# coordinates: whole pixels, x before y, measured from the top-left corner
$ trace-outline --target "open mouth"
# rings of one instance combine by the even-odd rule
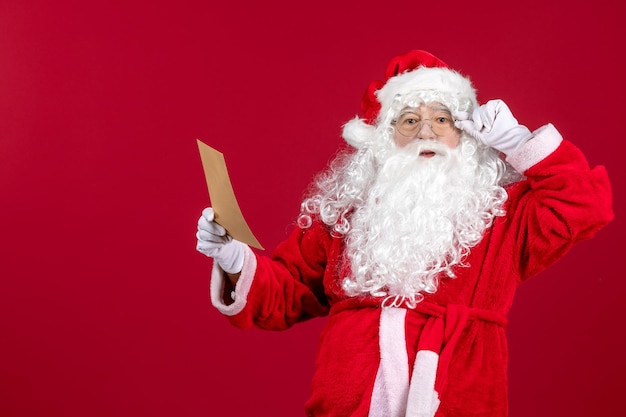
[[[423,150],[425,151],[421,151],[419,155],[421,156],[419,157],[431,158],[435,156],[436,154],[436,152],[429,150]]]

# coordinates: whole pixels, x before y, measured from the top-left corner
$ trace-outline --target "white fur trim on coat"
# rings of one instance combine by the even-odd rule
[[[411,380],[406,417],[433,417],[435,414],[440,404],[439,395],[435,389],[435,385],[437,370],[440,356],[436,353],[428,350],[421,350],[417,352],[413,373]]]
[[[533,138],[529,140],[516,150],[507,156],[506,160],[520,173],[524,173],[528,169],[543,160],[557,149],[563,140],[557,129],[552,124],[548,124],[541,127],[533,132]]]
[[[369,417],[397,417],[405,415],[409,385],[408,355],[406,349],[405,322],[407,310],[403,308],[389,308],[381,308],[379,336],[380,352],[381,359],[375,381],[370,406]]]
[[[211,276],[210,289],[210,296],[213,306],[224,315],[231,316],[235,315],[241,312],[247,303],[247,297],[255,275],[257,264],[256,256],[248,246],[245,246],[244,253],[244,261],[242,270],[234,291],[234,302],[229,305],[225,304],[223,298],[223,294],[225,286],[225,278],[224,271],[218,266],[217,262],[214,262]]]

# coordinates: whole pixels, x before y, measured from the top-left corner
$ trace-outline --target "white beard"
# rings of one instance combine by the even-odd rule
[[[351,265],[352,276],[344,279],[343,288],[350,295],[370,294],[376,296],[393,297],[414,305],[423,299],[424,293],[435,293],[442,273],[452,278],[454,266],[462,265],[470,249],[480,241],[486,228],[490,226],[494,216],[503,214],[500,208],[506,197],[504,190],[497,185],[498,173],[483,169],[479,164],[479,154],[474,146],[450,148],[435,141],[419,140],[404,148],[391,151],[381,164],[371,186],[361,202],[353,206],[354,211],[349,221],[350,228],[346,235],[346,255]],[[437,155],[432,158],[419,157],[421,149],[436,150]]]

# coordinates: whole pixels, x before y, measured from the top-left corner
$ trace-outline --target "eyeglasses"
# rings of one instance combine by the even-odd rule
[[[400,115],[398,119],[392,123],[400,134],[407,137],[414,137],[422,128],[422,124],[427,121],[429,121],[432,132],[437,136],[445,136],[454,132],[456,128],[454,124],[454,121],[449,113],[445,112],[437,112],[429,119],[423,119],[415,113],[408,112]]]

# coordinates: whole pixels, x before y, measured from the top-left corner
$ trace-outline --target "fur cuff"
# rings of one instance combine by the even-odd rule
[[[562,141],[562,137],[555,127],[551,124],[547,124],[538,129],[533,132],[533,138],[528,141],[506,158],[506,159],[518,172],[523,174],[526,170],[538,163],[544,159],[557,149]]]
[[[241,312],[247,304],[247,297],[255,275],[257,264],[256,256],[248,246],[245,246],[244,259],[243,267],[241,273],[234,290],[234,301],[231,305],[226,305],[222,298],[224,290],[226,278],[222,269],[214,262],[211,278],[210,289],[210,295],[212,304],[216,308],[223,314],[229,316],[233,316]]]

